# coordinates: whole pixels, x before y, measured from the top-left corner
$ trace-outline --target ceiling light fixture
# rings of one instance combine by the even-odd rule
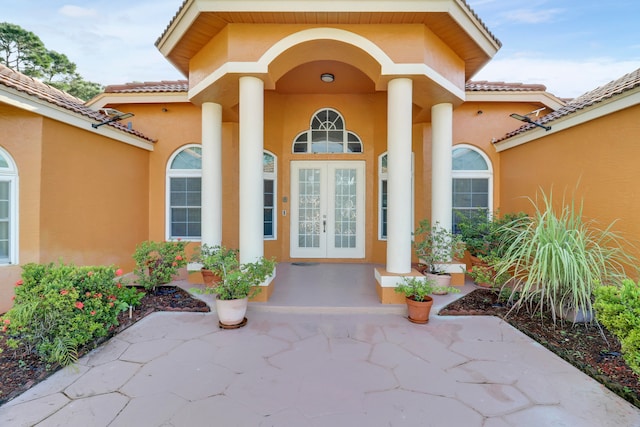
[[[546,130],[547,131],[551,130],[551,126],[546,126],[534,121],[527,115],[522,115],[515,113],[513,113],[509,116],[517,120],[537,126],[542,128]]]
[[[335,78],[333,74],[329,73],[324,73],[322,74],[321,75],[321,80],[326,83],[330,83],[334,81]]]
[[[109,108],[101,110],[105,115],[109,116],[109,118],[99,123],[93,123],[91,126],[95,129],[103,125],[133,117],[135,115],[132,113],[124,113],[114,109]]]

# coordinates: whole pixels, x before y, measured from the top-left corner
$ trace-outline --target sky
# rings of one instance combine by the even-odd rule
[[[467,0],[467,2],[503,45],[494,58],[472,80],[484,80],[544,84],[549,92],[561,98],[573,98],[640,68],[640,0]],[[184,0],[0,0],[0,21],[16,24],[38,35],[48,48],[67,55],[84,79],[105,85],[141,81],[177,80],[184,78],[159,52],[154,45]]]

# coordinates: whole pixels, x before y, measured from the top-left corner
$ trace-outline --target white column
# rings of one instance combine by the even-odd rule
[[[240,262],[243,263],[255,261],[264,254],[263,233],[263,169],[264,86],[263,81],[255,77],[248,76],[239,78],[239,138],[240,142],[239,147],[239,236]]]
[[[393,273],[403,274],[411,272],[411,260],[412,250],[411,237],[412,233],[411,212],[411,158],[412,136],[412,80],[407,78],[398,78],[390,81],[388,85],[387,117],[388,125],[387,147],[388,153],[387,165],[388,169],[388,195],[387,240],[386,271]]]
[[[438,222],[443,227],[450,231],[452,222],[452,151],[453,109],[452,104],[448,103],[433,105],[431,112],[432,112],[432,195],[431,218],[432,225]]]
[[[201,223],[202,243],[211,246],[220,245],[222,240],[222,138],[222,105],[206,101],[202,106],[202,176],[201,199]]]

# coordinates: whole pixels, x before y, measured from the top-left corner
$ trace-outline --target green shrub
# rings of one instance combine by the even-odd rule
[[[155,291],[156,286],[170,282],[178,274],[178,269],[183,267],[187,264],[187,260],[185,252],[186,242],[179,240],[174,241],[164,241],[160,242],[150,241],[141,242],[136,248],[133,257],[136,264],[134,272],[137,276],[137,283],[149,290],[154,289]]]
[[[60,264],[54,265],[28,264],[23,267],[22,279],[16,283],[14,307],[0,318],[3,333],[8,334],[8,338],[18,340],[30,351],[34,351],[47,362],[67,365],[76,361],[78,348],[108,334],[109,328],[117,324],[118,313],[139,302],[141,298],[136,290],[123,285],[117,278],[122,272],[114,268],[100,266],[82,267]]]
[[[625,279],[620,287],[614,286],[603,286],[596,289],[594,306],[597,320],[619,339],[622,347],[623,357],[634,372],[640,375],[640,286],[630,279]]]
[[[574,201],[568,204],[563,203],[558,209],[554,208],[552,194],[547,195],[543,192],[540,204],[530,199],[535,211],[531,218],[516,219],[503,227],[503,238],[509,243],[495,266],[497,276],[507,272],[513,276],[513,290],[519,292],[519,297],[514,304],[514,310],[524,306],[541,314],[546,310],[550,310],[553,321],[567,309],[587,314],[592,313],[592,294],[598,283],[607,284],[617,283],[625,276],[624,265],[633,265],[633,258],[624,251],[622,237],[612,230],[613,223],[604,229],[598,227],[595,221],[584,220],[582,213],[582,205],[576,206]]]

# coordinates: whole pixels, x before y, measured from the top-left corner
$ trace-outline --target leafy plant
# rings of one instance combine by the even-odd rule
[[[134,272],[138,278],[137,282],[148,290],[154,290],[159,285],[170,282],[178,273],[178,269],[184,267],[187,263],[185,251],[186,243],[180,240],[175,241],[165,241],[161,242],[149,241],[142,242],[137,246],[133,255],[136,265]]]
[[[460,236],[465,243],[467,249],[471,255],[484,259],[491,257],[500,257],[505,247],[509,245],[505,241],[504,230],[503,226],[511,223],[516,220],[524,222],[524,220],[527,216],[524,212],[516,213],[508,213],[501,216],[496,211],[493,215],[485,209],[471,211],[467,213],[456,212],[458,220],[457,226]]]
[[[246,297],[252,297],[260,291],[258,287],[263,281],[273,273],[276,264],[274,260],[261,257],[255,262],[240,264],[239,259],[239,251],[235,249],[228,249],[223,246],[212,247],[211,256],[209,260],[212,272],[220,277],[220,281],[215,286],[203,289],[197,289],[196,292],[207,293],[215,293],[218,299],[225,300],[242,299]]]
[[[541,314],[546,309],[550,310],[554,324],[557,320],[558,310],[572,310],[583,313],[592,313],[592,292],[599,283],[614,283],[624,277],[624,265],[632,263],[632,258],[623,250],[621,237],[612,230],[613,223],[604,229],[597,228],[595,221],[584,221],[582,213],[582,203],[578,207],[573,201],[569,204],[563,203],[558,210],[554,209],[552,194],[547,195],[542,191],[542,204],[537,204],[531,199],[535,212],[531,219],[527,218],[517,219],[503,226],[505,239],[509,242],[503,255],[496,264],[497,275],[510,274],[514,279],[513,292],[519,292],[519,297],[515,299],[513,309],[517,309],[525,306],[532,310]]]
[[[110,327],[116,325],[118,313],[129,305],[121,300],[125,287],[118,278],[123,272],[112,267],[79,267],[61,264],[26,264],[23,268],[22,279],[17,282],[15,288],[15,300],[13,308],[0,318],[1,329],[12,342],[22,342],[29,351],[36,352],[44,361],[66,365],[72,363],[76,360],[79,348],[99,337],[107,335]]]
[[[238,259],[239,251],[236,249],[227,249],[226,247],[219,245],[211,246],[204,244],[195,250],[192,258],[192,262],[200,263],[204,269],[211,270],[214,274],[219,275],[223,272],[224,269],[231,270],[229,269],[237,268],[239,263]]]
[[[501,288],[511,277],[510,273],[504,272],[498,275],[495,266],[500,259],[493,256],[489,256],[484,259],[485,264],[471,266],[471,268],[467,270],[467,274],[471,277],[474,282],[478,284],[484,284],[494,288]]]
[[[414,300],[420,302],[424,301],[426,296],[438,292],[446,293],[447,292],[456,293],[460,290],[454,287],[440,286],[436,286],[436,280],[424,276],[418,277],[404,277],[402,282],[395,287],[395,292],[404,294],[406,297]]]
[[[465,249],[465,245],[460,235],[454,234],[442,226],[437,222],[432,226],[427,218],[420,222],[418,227],[414,233],[414,249],[416,256],[427,264],[429,273],[436,274],[440,274],[444,273],[444,265],[463,256]]]
[[[594,305],[597,320],[618,338],[621,343],[623,357],[633,371],[640,376],[640,286],[631,279],[625,279],[620,286],[602,286],[595,289],[595,300]]]

